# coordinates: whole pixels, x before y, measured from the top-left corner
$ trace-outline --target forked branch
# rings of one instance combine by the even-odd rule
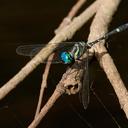
[[[101,66],[105,72],[112,85],[117,93],[120,93],[117,95],[119,99],[119,102],[122,95],[124,99],[122,99],[120,103],[127,106],[128,101],[127,103],[128,98],[127,95],[127,91],[124,85],[116,68],[112,60],[112,59],[105,48],[103,42],[99,43],[92,47],[93,48],[89,50],[92,51],[94,51],[98,60],[99,61]],[[102,35],[107,32],[107,30],[108,26],[111,21],[112,17],[114,14],[120,2],[120,0],[113,0],[115,1],[109,0],[110,1],[106,0],[107,1],[101,0],[102,6],[100,6],[98,10],[91,26],[91,29],[89,37],[89,41],[95,40],[96,39]],[[58,84],[56,89],[56,93],[62,94],[64,93],[73,94],[78,92],[79,88],[75,89],[76,84],[80,84],[81,75],[83,72],[82,68],[77,68],[80,67],[81,63],[76,62],[71,68],[67,70],[65,74],[63,75],[62,79],[59,84]],[[29,128],[32,128],[36,126],[41,120],[44,115],[44,112],[46,115],[46,107],[47,109],[47,113],[49,109],[52,105],[50,103],[50,107],[48,105],[51,100],[49,100],[41,111],[41,112],[38,116],[38,118],[33,121],[32,124],[30,124]],[[127,112],[125,109],[128,109],[127,107],[125,107],[124,112],[126,113],[126,117],[127,116]],[[120,97],[121,90],[120,89],[120,85],[122,90],[123,88],[123,92]],[[60,91],[57,91],[59,86],[60,89],[61,87]],[[78,78],[78,79],[75,80],[74,78]],[[77,74],[79,74],[79,76],[77,77]],[[71,84],[73,86],[70,88]],[[117,82],[119,82],[118,86],[117,83]],[[101,19],[100,21],[99,23],[99,19]],[[86,58],[85,56],[84,60]],[[54,97],[54,95],[51,96]],[[110,4],[111,2],[111,6]],[[107,17],[106,15],[107,13]],[[113,76],[114,74],[115,76]],[[79,85],[78,87],[80,87]],[[56,97],[55,99],[57,99]],[[106,71],[107,70],[109,71]],[[116,75],[115,74],[116,72]]]
[[[50,68],[52,61],[54,57],[54,53],[49,56],[47,61],[49,62],[46,64],[45,70],[43,74],[41,86],[40,90],[39,99],[36,111],[35,118],[36,118],[40,111],[43,98],[44,91],[47,86],[47,82]],[[59,33],[59,31],[60,31],[69,24],[71,23],[71,21],[73,18],[77,13],[81,7],[86,1],[87,0],[78,0],[76,4],[72,7],[68,14],[63,20],[61,24],[59,26],[55,31],[55,34]]]
[[[93,47],[95,51],[96,55],[97,58],[99,62],[101,67],[102,67],[108,78],[119,100],[121,107],[125,113],[127,118],[128,118],[128,92],[124,84],[116,67],[113,61],[113,60],[107,51],[107,49],[105,48],[103,43],[98,43]],[[117,9],[118,6],[121,0],[103,0],[102,4],[98,10],[92,23],[90,31],[89,39],[93,37],[93,38],[97,38],[100,37],[107,32],[107,30],[108,26],[112,19],[112,17]],[[93,36],[92,34],[93,32]]]
[[[17,74],[4,85],[0,88],[0,100],[2,99],[12,90],[25,78],[42,62],[45,61],[52,52],[57,48],[59,44],[66,40],[71,38],[75,33],[78,30],[94,15],[96,11],[99,4],[99,2],[98,0],[95,2],[80,15],[71,22],[68,26],[63,29],[49,42],[47,46],[40,51],[36,56],[23,67]]]
[[[120,2],[120,0],[98,0],[94,3],[85,11],[79,16],[73,19],[73,20],[68,26],[63,29],[51,40],[47,46],[43,49],[24,67],[22,69],[18,74],[3,86],[0,90],[0,99],[4,98],[11,90],[15,88],[17,84],[21,81],[30,73],[43,61],[50,55],[59,44],[61,42],[71,38],[77,30],[83,26],[87,20],[89,20],[94,14],[97,10],[96,16],[95,16],[90,29],[90,34],[88,40],[88,41],[92,41],[100,37],[107,32],[107,30],[108,26],[112,19],[112,17],[117,9],[118,6]],[[83,62],[86,60],[80,61],[82,62],[77,61],[72,67],[68,69],[57,86],[53,94],[50,98],[46,104],[41,110],[41,111],[30,125],[29,128],[33,128],[37,126],[41,120],[52,106],[55,102],[61,95],[65,93],[72,94],[76,93],[79,91],[81,84],[81,79],[83,72],[83,66],[84,68]],[[95,53],[95,54],[101,66],[105,72],[115,91],[118,97],[120,104],[124,111],[128,119],[128,93],[114,64],[112,59],[109,54],[108,54],[103,42],[100,42],[96,44],[88,51],[92,53],[96,52]],[[87,57],[85,52],[85,54],[81,57],[84,59]],[[76,87],[77,83],[80,86]]]

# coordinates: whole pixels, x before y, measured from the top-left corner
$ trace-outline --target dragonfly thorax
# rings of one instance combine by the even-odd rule
[[[83,54],[85,50],[85,42],[79,42],[75,44],[70,52],[71,55],[74,59],[75,60],[79,59]]]

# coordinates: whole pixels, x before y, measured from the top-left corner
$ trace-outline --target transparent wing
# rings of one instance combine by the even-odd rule
[[[85,68],[83,80],[82,87],[80,93],[80,99],[83,105],[84,109],[87,109],[89,102],[90,98],[89,89],[89,73],[88,60],[88,56],[87,59],[85,62]],[[87,53],[88,55],[88,50]]]
[[[35,53],[35,55],[46,45],[40,44],[34,44],[32,45],[23,45],[19,46],[16,48],[16,52],[18,55],[27,56],[29,57],[34,56]],[[33,55],[32,54],[33,52]]]
[[[16,52],[18,55],[27,56],[31,58],[35,56],[42,48],[46,46],[46,44],[33,44],[31,45],[22,45],[17,47]],[[60,44],[58,48],[55,50],[55,54],[53,60],[51,60],[53,64],[54,63],[61,63],[60,59],[60,55],[62,51],[66,51],[70,49],[74,44],[75,43],[77,42],[64,42],[64,44]],[[45,63],[48,61],[44,62]]]

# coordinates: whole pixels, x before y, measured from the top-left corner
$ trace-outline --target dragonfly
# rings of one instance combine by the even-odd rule
[[[82,41],[76,42],[65,42],[64,44],[60,45],[56,51],[57,53],[52,61],[53,64],[57,63],[70,64],[76,61],[77,60],[79,60],[82,55],[86,52],[88,52],[88,48],[89,50],[92,46],[100,41],[104,40],[113,35],[117,33],[119,33],[127,29],[128,29],[128,23],[127,23],[120,26],[105,34],[99,38],[93,41],[89,42]],[[42,48],[46,46],[47,45],[41,44],[34,44],[30,45],[22,45],[18,47],[17,46],[16,53],[20,55],[27,56],[31,57],[31,58],[37,54]],[[86,109],[89,103],[89,82],[87,73],[86,74],[85,72],[83,79],[82,87],[81,92],[81,100],[84,108]],[[85,64],[86,68],[85,66],[86,71],[86,73],[88,69],[88,62],[86,61],[87,64]]]

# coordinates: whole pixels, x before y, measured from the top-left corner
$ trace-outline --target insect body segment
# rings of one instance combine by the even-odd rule
[[[120,26],[109,32],[104,35],[96,40],[91,42],[87,42],[86,45],[87,48],[91,48],[93,45],[102,40],[106,39],[111,36],[115,34],[119,33],[127,29],[128,29],[128,23],[124,24]]]

